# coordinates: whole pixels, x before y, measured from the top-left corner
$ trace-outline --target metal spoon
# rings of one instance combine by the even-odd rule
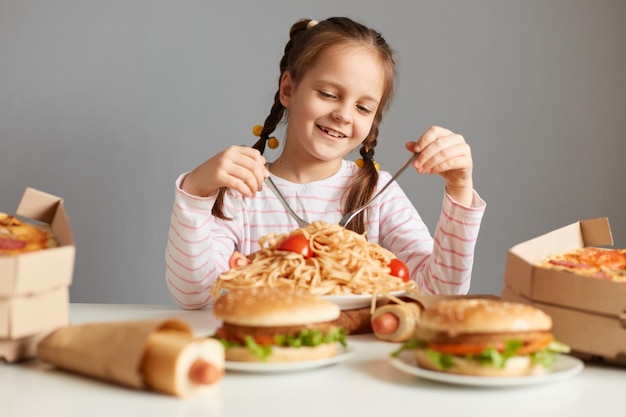
[[[370,205],[378,196],[382,194],[391,183],[399,177],[406,168],[416,160],[420,153],[415,153],[404,163],[385,185],[367,202],[362,206],[352,211],[347,213],[343,216],[339,222],[340,226],[344,227],[358,214]]]

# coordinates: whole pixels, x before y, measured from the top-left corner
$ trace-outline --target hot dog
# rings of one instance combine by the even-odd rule
[[[397,304],[389,304],[382,306],[375,310],[371,317],[371,325],[374,333],[379,339],[394,342],[401,342],[406,341],[414,336],[411,332],[415,332],[420,321],[421,314],[443,300],[450,299],[478,298],[483,299],[497,299],[498,297],[489,294],[443,295],[411,294],[412,295],[399,297]]]
[[[37,356],[42,360],[52,364],[59,368],[138,389],[147,389],[181,397],[188,396],[211,386],[223,376],[225,359],[223,344],[211,338],[195,338],[191,328],[183,321],[176,319],[118,322],[102,322],[68,326],[57,329],[43,339],[37,347]]]
[[[144,382],[149,389],[178,396],[185,397],[193,394],[204,386],[213,384],[221,378],[224,372],[223,362],[218,359],[223,355],[223,346],[214,339],[206,338],[199,338],[195,339],[181,332],[157,332],[150,336],[141,367],[141,371],[144,377]]]
[[[245,256],[239,252],[238,251],[234,251],[231,255],[229,259],[229,268],[235,268],[240,266],[244,266],[250,263],[250,260]]]
[[[407,302],[400,304],[388,304],[378,308],[374,312],[371,319],[372,329],[376,337],[382,340],[393,342],[402,342],[411,339],[415,333],[421,312],[421,305],[415,302]]]

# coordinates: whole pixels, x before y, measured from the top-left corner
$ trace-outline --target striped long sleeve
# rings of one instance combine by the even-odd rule
[[[270,190],[265,186],[254,198],[245,198],[236,193],[227,193],[223,210],[231,220],[216,219],[210,214],[215,197],[201,198],[189,195],[179,188],[183,175],[177,181],[165,256],[167,286],[174,300],[185,309],[202,309],[212,302],[210,293],[217,276],[228,268],[228,260],[234,249],[246,255],[259,249],[258,238],[271,233],[287,233],[298,227]],[[475,192],[472,207],[461,206],[444,193],[440,217],[432,235],[409,199],[397,183],[393,183],[385,192],[384,197],[375,202],[366,211],[366,238],[392,252],[406,263],[421,291],[425,293],[450,294],[463,294],[469,292],[475,245],[486,204]],[[296,184],[271,176],[293,209],[303,218],[311,222],[317,220],[335,223],[341,218],[341,195],[359,170],[353,162],[344,161],[340,172],[327,179],[305,184]],[[390,173],[380,171],[379,187],[390,179]]]

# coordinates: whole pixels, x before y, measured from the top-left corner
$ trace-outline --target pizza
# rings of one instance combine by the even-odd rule
[[[0,212],[0,255],[14,255],[48,248],[58,246],[52,234],[48,231],[41,229],[34,225],[26,223],[11,215]]]
[[[626,249],[608,249],[592,247],[586,247],[552,255],[543,260],[539,265],[545,268],[567,271],[580,275],[620,282],[626,282]]]

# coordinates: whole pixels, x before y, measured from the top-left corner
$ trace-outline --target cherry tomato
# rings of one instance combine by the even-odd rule
[[[407,266],[398,258],[394,258],[389,262],[390,274],[399,278],[404,282],[408,282],[410,278],[409,275],[409,270]]]
[[[301,254],[304,258],[308,258],[314,256],[314,254],[309,244],[309,240],[304,235],[300,234],[293,234],[284,239],[279,246],[278,250],[284,251],[288,251],[297,253]]]

